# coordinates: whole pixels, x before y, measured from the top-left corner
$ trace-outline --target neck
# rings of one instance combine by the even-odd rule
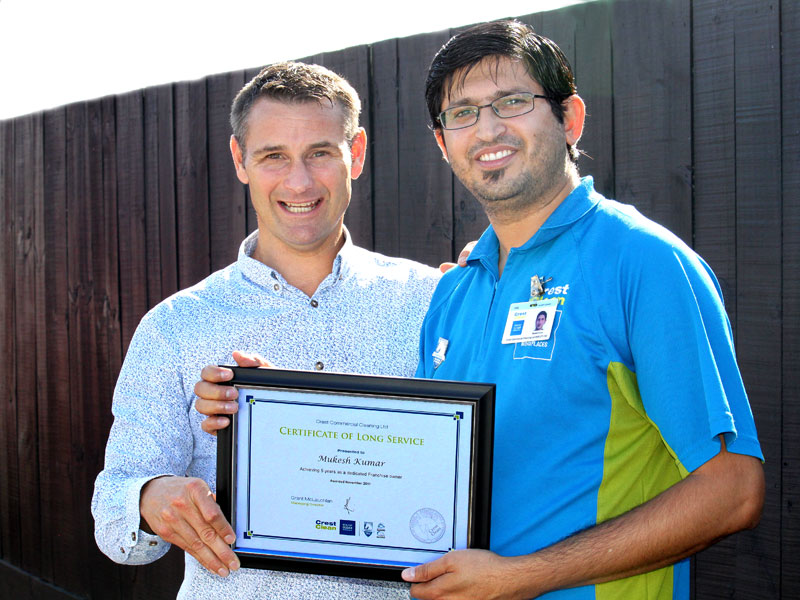
[[[499,272],[501,276],[511,248],[522,246],[535,235],[544,223],[563,201],[580,183],[580,178],[574,171],[564,182],[562,186],[543,198],[529,204],[529,208],[524,211],[515,210],[513,215],[496,212],[488,216],[499,242],[499,253],[498,266]]]
[[[282,244],[276,244],[274,240],[266,241],[260,231],[257,245],[253,253],[252,257],[280,273],[289,284],[305,293],[309,297],[313,296],[320,284],[332,271],[335,258],[345,241],[344,231],[340,231],[338,236],[315,249],[300,251]]]

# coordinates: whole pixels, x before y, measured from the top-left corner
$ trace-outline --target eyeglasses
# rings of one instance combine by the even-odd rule
[[[453,130],[469,127],[477,123],[480,115],[480,110],[487,107],[491,107],[495,114],[501,118],[510,118],[526,114],[534,110],[534,98],[541,98],[550,99],[547,96],[525,92],[521,92],[498,98],[491,103],[480,106],[468,105],[458,106],[446,109],[439,114],[438,119],[444,129]]]

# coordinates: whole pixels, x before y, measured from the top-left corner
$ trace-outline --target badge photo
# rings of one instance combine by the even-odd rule
[[[550,338],[555,318],[556,309],[558,305],[558,300],[553,299],[515,303],[511,305],[503,335],[502,343],[507,344],[531,341],[542,341]]]

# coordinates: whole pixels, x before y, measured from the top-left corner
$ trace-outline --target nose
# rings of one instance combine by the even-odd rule
[[[504,120],[499,117],[490,106],[485,106],[480,108],[479,117],[477,123],[473,126],[477,129],[475,132],[478,138],[488,141],[496,139],[500,133],[505,130],[505,125]]]
[[[283,182],[285,188],[295,193],[301,193],[306,191],[311,188],[314,183],[308,168],[303,161],[296,161],[291,166],[289,172]]]

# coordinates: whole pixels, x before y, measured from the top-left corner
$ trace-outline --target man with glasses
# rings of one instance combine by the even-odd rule
[[[452,38],[433,59],[427,79],[426,98],[437,143],[458,178],[479,200],[492,223],[468,257],[467,266],[445,274],[434,295],[422,329],[419,377],[497,382],[491,536],[491,551],[463,550],[404,572],[414,598],[479,598],[648,599],[689,598],[688,556],[721,538],[758,522],[764,493],[761,453],[749,405],[735,359],[731,332],[716,279],[706,263],[674,235],[643,217],[634,209],[606,199],[594,190],[591,177],[579,178],[575,160],[586,113],[566,58],[554,43],[513,20],[479,25]],[[553,316],[547,338],[535,326],[542,311]]]

